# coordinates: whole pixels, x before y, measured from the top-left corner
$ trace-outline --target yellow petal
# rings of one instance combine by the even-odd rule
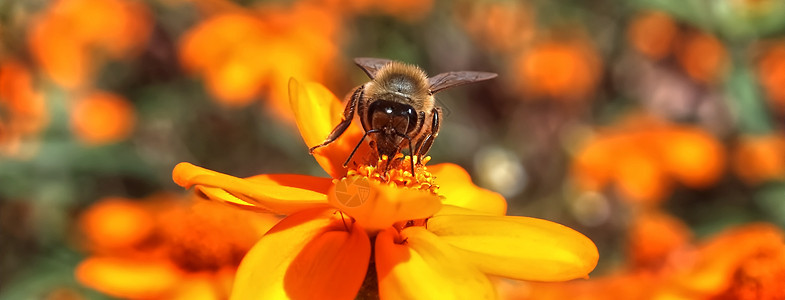
[[[344,223],[334,209],[311,209],[297,213],[286,218],[270,230],[246,255],[238,270],[231,299],[315,299],[319,298],[344,299],[353,299],[358,291],[365,277],[370,257],[370,242],[365,232],[360,226]],[[352,230],[347,233],[346,228]]]
[[[407,239],[402,245],[395,242],[395,231],[389,230],[381,232],[377,237],[375,247],[375,256],[380,295],[382,299],[495,299],[495,290],[488,278],[469,262],[451,246],[439,240],[437,236],[429,232],[422,227],[408,227],[402,233]]]
[[[187,277],[179,283],[175,291],[170,295],[167,298],[171,300],[216,300],[228,298],[228,293],[221,291],[216,278],[213,278],[212,274],[207,272],[202,273],[197,273]]]
[[[184,162],[177,165],[173,171],[173,179],[177,184],[186,188],[193,186],[205,196],[212,200],[221,201],[243,206],[254,206],[260,209],[280,214],[289,214],[306,209],[316,207],[326,207],[326,195],[318,190],[325,188],[323,180],[308,176],[284,175],[272,175],[243,179],[209,170]],[[301,180],[300,187],[283,186],[274,181],[275,178],[281,178]]]
[[[292,78],[289,83],[289,90],[290,102],[295,115],[296,122],[303,139],[308,148],[321,144],[341,121],[344,109],[341,101],[321,84],[308,82],[303,84]],[[343,165],[351,152],[360,141],[364,132],[358,122],[353,122],[339,138],[329,145],[315,150],[314,155],[321,167],[333,178],[340,178],[345,176],[347,170]],[[354,157],[360,159],[364,159],[370,151],[369,143],[363,142]]]
[[[596,265],[599,257],[597,249],[592,241],[577,231],[562,225],[542,219],[508,216],[504,217],[492,216],[464,216],[453,215],[449,216],[436,216],[428,220],[427,229],[437,235],[444,241],[460,249],[470,261],[477,265],[481,271],[490,274],[522,280],[547,281],[560,281],[587,277]]]
[[[466,208],[458,206],[450,205],[443,205],[441,209],[434,216],[449,215],[481,215],[496,216],[496,214],[483,211],[479,211]]]
[[[397,222],[430,217],[441,208],[441,199],[436,195],[429,192],[406,188],[398,188],[379,183],[366,177],[357,175],[342,179],[332,187],[328,193],[328,202],[335,207],[351,216],[362,226],[368,230],[373,231],[380,230],[391,226]]]
[[[167,260],[152,260],[138,261],[118,258],[98,257],[91,257],[80,263],[76,270],[76,277],[79,282],[94,289],[115,297],[136,299],[161,297],[176,287],[182,276],[181,271]]]
[[[195,186],[194,188],[198,193],[198,195],[213,201],[222,202],[240,207],[241,208],[249,210],[253,210],[261,212],[271,212],[268,208],[260,206],[255,205],[252,200],[244,200],[237,197],[240,197],[232,194],[223,189],[203,186]]]
[[[262,174],[259,175],[248,177],[247,180],[262,184],[273,185],[277,185],[300,188],[301,189],[309,190],[323,194],[326,194],[329,189],[332,185],[332,178],[318,177],[305,175],[293,174]]]
[[[436,177],[435,181],[439,186],[439,193],[445,197],[443,204],[457,206],[494,215],[498,215],[502,216],[506,214],[507,204],[504,198],[499,194],[479,187],[473,184],[469,175],[464,169],[457,165],[449,163],[443,163],[432,166],[428,166],[428,170]]]

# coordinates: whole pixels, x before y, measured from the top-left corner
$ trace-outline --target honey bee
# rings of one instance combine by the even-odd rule
[[[311,154],[318,148],[328,145],[341,136],[351,123],[356,110],[364,131],[363,136],[342,166],[346,167],[360,145],[369,137],[371,147],[375,149],[379,158],[386,157],[390,160],[404,149],[409,148],[412,175],[415,171],[414,157],[425,157],[439,133],[442,109],[435,103],[434,94],[445,89],[456,86],[495,78],[498,74],[485,72],[463,71],[442,73],[429,78],[423,70],[416,66],[386,59],[374,58],[355,58],[355,62],[368,76],[371,80],[355,89],[345,107],[341,121],[326,138],[324,142],[309,149]],[[388,160],[384,174],[391,164]]]

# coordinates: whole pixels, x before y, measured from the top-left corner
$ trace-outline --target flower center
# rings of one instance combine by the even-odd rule
[[[417,156],[414,157],[415,164],[414,165],[415,171],[413,175],[412,170],[412,158],[399,153],[390,160],[386,155],[379,158],[375,164],[371,163],[364,165],[357,165],[349,169],[346,177],[351,177],[355,175],[363,176],[378,182],[390,184],[396,187],[409,188],[425,191],[437,194],[439,186],[434,183],[434,178],[425,165],[430,161],[431,157],[426,155],[420,162]]]

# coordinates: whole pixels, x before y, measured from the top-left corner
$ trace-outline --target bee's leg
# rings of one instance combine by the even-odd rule
[[[396,148],[395,152],[389,156],[388,155],[386,166],[385,164],[385,168],[383,171],[383,175],[384,173],[385,177],[392,163],[395,156],[402,150],[402,146],[398,145]],[[407,138],[409,137],[405,135],[397,132],[394,133],[398,136],[405,137],[403,138]]]
[[[396,136],[397,135],[407,140],[408,142],[409,147],[410,151],[410,159],[412,174],[416,173],[415,172],[414,163],[414,154],[415,156],[414,148],[412,148],[412,143],[411,139],[408,135],[396,132]]]
[[[412,175],[416,174],[415,173],[414,156],[415,156],[413,151],[411,138],[410,139],[407,135],[406,138],[408,140],[410,152],[410,162]]]
[[[438,107],[435,107],[432,111],[432,123],[429,129],[428,128],[429,132],[425,134],[425,137],[420,144],[416,152],[418,155],[419,161],[427,154],[431,147],[435,139],[438,135],[440,124],[440,120],[439,116],[442,110]]]
[[[341,136],[350,125],[352,121],[357,104],[362,97],[363,93],[363,86],[361,86],[355,90],[351,98],[348,102],[344,110],[342,120],[333,130],[327,137],[324,142],[309,149],[309,153],[313,154],[314,150],[321,147],[325,146],[331,143],[336,139]]]
[[[373,129],[365,132],[360,140],[357,144],[352,151],[349,156],[343,164],[343,167],[346,167],[355,153],[363,142],[364,142],[366,136],[371,133],[377,133],[381,131],[377,129]]]

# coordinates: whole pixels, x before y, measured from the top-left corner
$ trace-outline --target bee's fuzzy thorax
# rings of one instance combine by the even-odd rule
[[[426,73],[421,69],[414,65],[394,61],[389,63],[379,70],[373,81],[378,88],[382,91],[395,92],[414,95],[423,95],[429,93],[428,79]]]

